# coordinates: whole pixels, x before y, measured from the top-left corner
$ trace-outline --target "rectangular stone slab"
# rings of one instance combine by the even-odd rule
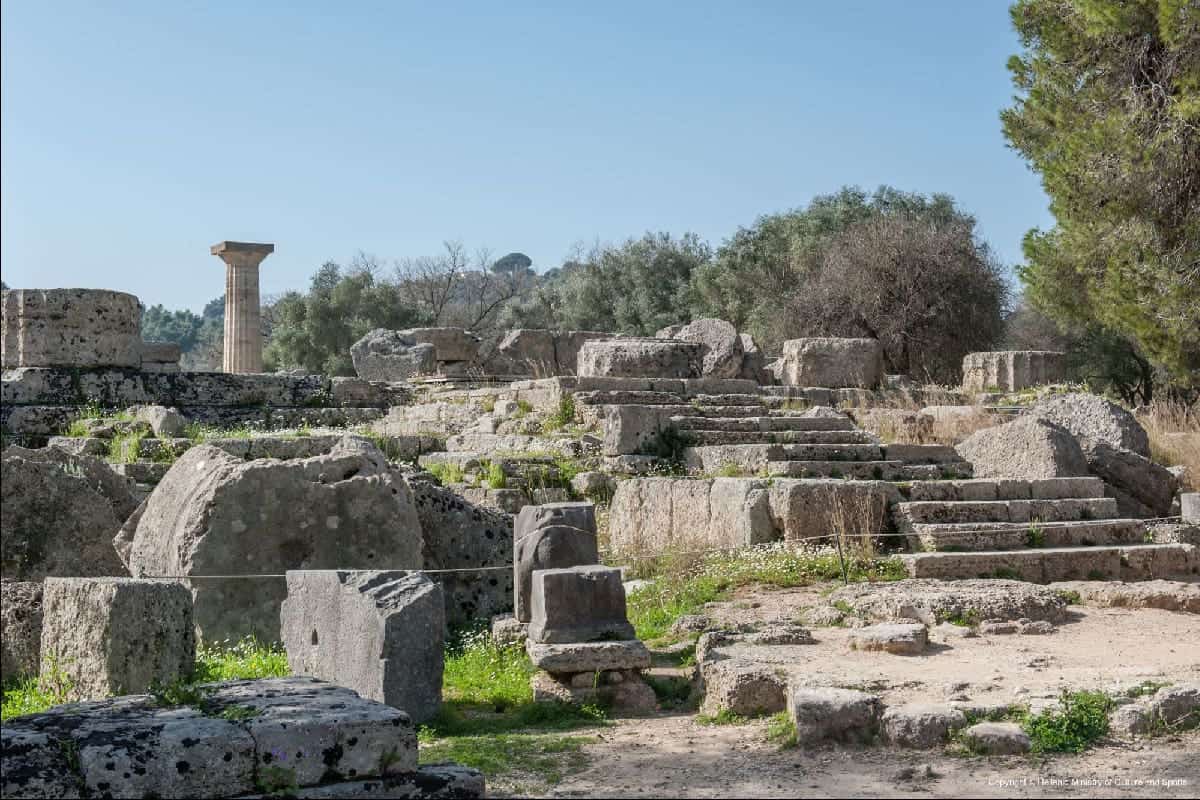
[[[529,641],[526,645],[527,652],[535,665],[548,672],[555,674],[616,670],[645,669],[651,665],[651,654],[642,642],[636,640],[561,644],[546,644]]]
[[[635,639],[633,628],[626,617],[626,600],[620,571],[597,565],[557,569],[538,570],[533,573],[529,635],[531,641],[550,643]]]

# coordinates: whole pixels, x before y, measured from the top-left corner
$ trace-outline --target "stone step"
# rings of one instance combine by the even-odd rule
[[[917,553],[900,555],[910,577],[939,579],[1010,578],[1042,583],[1066,580],[1112,580],[1135,581],[1184,577],[1200,573],[1200,559],[1196,546],[1187,544],[1142,544],[1117,546],[1044,548],[1040,549]]]
[[[834,461],[813,461],[770,461],[767,465],[767,472],[770,477],[809,478],[846,478],[858,480],[884,480],[888,481],[903,480],[906,476],[903,461],[876,461],[856,462]]]
[[[575,401],[584,405],[639,405],[662,406],[666,405],[697,406],[727,406],[765,408],[764,399],[756,395],[709,395],[685,396],[677,393],[656,391],[606,390],[574,392]]]
[[[1036,480],[978,479],[951,481],[917,481],[912,483],[907,492],[908,499],[912,501],[983,501],[1006,500],[1083,498],[1098,498],[1104,496],[1104,485],[1102,479],[1091,477],[1071,477]]]
[[[744,431],[698,430],[693,429],[680,432],[692,446],[755,444],[851,446],[869,446],[878,451],[878,445],[867,435],[853,431],[821,431],[799,430],[769,431]]]
[[[895,444],[884,445],[886,457],[891,460],[901,460],[907,463],[946,463],[961,462],[962,458],[953,447],[944,445]]]
[[[726,418],[698,415],[672,416],[669,421],[679,430],[690,430],[740,432],[773,432],[794,431],[844,433],[848,436],[838,441],[861,443],[877,443],[877,439],[864,431],[857,430],[849,418],[831,418],[788,416],[761,416]]]
[[[837,461],[860,462],[881,461],[885,460],[879,445],[873,444],[822,444],[780,443],[772,446],[770,461]]]
[[[729,467],[735,467],[746,474],[757,473],[766,469],[771,462],[801,461],[838,462],[849,467],[853,464],[882,462],[878,445],[856,444],[789,444],[745,443],[741,444],[722,444],[686,447],[683,452],[685,464],[689,470],[707,474],[716,474]]]
[[[904,481],[920,481],[943,482],[962,479],[970,479],[973,474],[973,466],[970,462],[960,461],[929,464],[918,464],[904,463]]]
[[[1146,543],[1147,531],[1143,521],[1131,519],[1106,519],[1097,521],[1083,520],[1039,524],[1021,523],[924,524],[909,526],[908,544],[913,551],[970,551],[1054,547],[1126,545]]]
[[[171,467],[170,463],[154,462],[139,462],[119,463],[110,465],[117,474],[127,477],[140,484],[157,484]]]
[[[1054,522],[1076,520],[1097,520],[1114,518],[1119,515],[1116,499],[1100,497],[1044,500],[955,501],[930,501],[902,502],[895,507],[901,525],[998,522],[1027,524],[1037,522]]]

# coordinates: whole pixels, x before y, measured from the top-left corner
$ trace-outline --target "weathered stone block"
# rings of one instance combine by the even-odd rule
[[[53,448],[30,450],[13,446],[5,449],[0,465],[0,575],[6,580],[38,580],[51,575],[95,576],[128,574],[111,541],[135,503],[127,482],[98,460],[87,456],[75,456]]]
[[[1017,755],[1029,752],[1031,748],[1031,739],[1016,723],[990,722],[981,722],[962,730],[962,740],[965,746],[973,752],[988,755]]]
[[[1096,444],[1103,444],[1118,450],[1128,450],[1145,457],[1150,457],[1148,434],[1131,412],[1099,396],[1087,393],[1072,393],[1050,396],[1037,403],[1029,412],[1031,416],[1049,421],[1065,429],[1074,436],[1085,450]]]
[[[403,381],[415,376],[436,373],[437,365],[435,345],[416,342],[402,332],[383,329],[375,329],[353,344],[350,350],[355,370],[359,377],[371,381]]]
[[[416,344],[429,344],[434,346],[436,362],[469,362],[475,360],[478,354],[480,343],[479,338],[462,328],[452,327],[431,327],[427,328],[412,328],[399,331],[400,335]]]
[[[703,367],[704,345],[694,342],[686,342],[670,339],[636,338],[616,338],[586,341],[578,352],[578,374],[582,377],[700,378]]]
[[[0,679],[7,681],[15,677],[37,675],[40,663],[40,642],[42,623],[42,582],[0,581],[0,626],[4,634],[0,638]]]
[[[136,296],[115,291],[83,289],[17,289],[0,292],[2,319],[0,323],[0,358],[4,368],[53,366],[70,367],[121,366],[139,368],[142,360],[141,315],[142,308]]]
[[[787,704],[787,680],[769,665],[731,659],[706,662],[701,667],[704,690],[704,698],[699,712],[710,717],[725,712],[745,717],[752,717],[775,713],[784,710]]]
[[[533,574],[529,636],[531,641],[541,643],[561,643],[588,642],[603,639],[634,639],[634,631],[626,616],[626,601],[619,570],[598,566],[584,566],[564,569],[539,570]]]
[[[597,564],[599,560],[596,538],[594,506],[590,503],[557,503],[542,505],[526,505],[518,513],[514,527],[514,602],[516,619],[526,624],[531,618],[531,604],[532,578],[534,571]]]
[[[632,553],[660,553],[672,548],[684,550],[712,547],[737,547],[773,541],[781,537],[772,508],[773,486],[786,482],[745,478],[687,479],[665,478],[636,478],[619,482],[611,503],[610,524],[610,541],[615,550]]]
[[[56,681],[60,673],[69,679],[68,699],[77,700],[148,691],[154,685],[169,685],[190,674],[194,662],[195,646],[191,595],[185,586],[173,582],[119,578],[48,578],[44,584],[41,644],[42,681]]]
[[[247,462],[207,445],[191,448],[175,463],[115,541],[136,576],[274,574],[297,568],[371,568],[386,561],[387,566],[421,568],[422,529],[410,488],[371,442],[357,437],[344,437],[326,456],[284,461],[264,459]],[[279,609],[287,590],[282,577],[247,580],[191,580],[198,634],[206,641],[235,640],[251,634],[266,642],[279,641]]]
[[[962,710],[948,705],[936,704],[912,704],[885,709],[881,719],[881,732],[885,740],[898,746],[924,749],[933,747],[945,741],[953,731],[965,727],[968,719]]]
[[[607,641],[546,644],[530,640],[526,642],[526,648],[534,665],[552,674],[568,674],[614,670],[647,669],[651,664],[651,654],[641,641],[633,639],[622,641]]]
[[[902,623],[883,623],[853,630],[848,637],[848,643],[851,649],[867,651],[881,651],[893,654],[906,655],[919,655],[924,651],[928,643],[928,633],[924,624]]]
[[[1035,386],[1062,382],[1066,377],[1065,353],[1052,351],[996,351],[970,353],[965,356],[963,362],[963,390],[969,392],[1001,391],[1012,392]]]
[[[579,680],[566,680],[564,676],[552,675],[546,672],[537,672],[531,679],[534,701],[545,703],[567,703],[577,705],[599,705],[620,713],[639,715],[653,712],[657,705],[657,698],[654,692],[637,671],[620,672],[610,671],[599,674],[591,673],[574,676]]]
[[[803,745],[830,740],[847,742],[868,743],[877,735],[882,707],[879,697],[855,690],[832,688],[800,688],[793,689],[788,705],[789,714],[796,727],[797,741]]]
[[[718,319],[707,318],[695,320],[685,325],[673,334],[671,338],[699,343],[705,346],[702,365],[702,375],[720,378],[737,378],[741,374],[744,351],[742,340],[734,326],[729,322]]]
[[[975,476],[981,478],[992,477],[1031,480],[1062,477],[1085,476],[1089,474],[1087,462],[1079,445],[1067,430],[1049,421],[1033,417],[1024,416],[1014,421],[976,432],[957,446],[957,451],[961,457],[973,464]]]
[[[292,674],[311,676],[353,689],[364,697],[403,710],[417,723],[436,716],[441,700],[445,614],[441,587],[420,573],[325,570],[287,571],[288,594],[281,607],[282,637]]]
[[[1185,522],[1194,523],[1200,523],[1200,492],[1188,492],[1180,494],[1181,512],[1182,518]]]
[[[882,344],[873,339],[835,338],[805,338],[784,341],[780,381],[786,385],[833,388],[874,388],[882,385],[884,376]]]

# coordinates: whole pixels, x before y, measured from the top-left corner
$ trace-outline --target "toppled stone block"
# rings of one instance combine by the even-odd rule
[[[325,781],[412,772],[417,768],[416,730],[412,720],[404,711],[359,697],[355,691],[307,677],[239,681],[204,685],[206,712],[213,716],[242,717],[239,724],[252,736],[259,765],[272,765],[288,773],[292,785],[306,786]]]
[[[558,644],[546,644],[529,639],[526,644],[527,651],[533,663],[541,669],[554,674],[567,674],[613,670],[647,669],[651,664],[651,654],[641,641],[634,639],[621,641],[581,642]]]
[[[1148,434],[1132,413],[1100,396],[1088,393],[1072,393],[1050,396],[1040,401],[1028,412],[1030,416],[1051,422],[1065,429],[1074,436],[1085,450],[1097,444],[1103,444],[1117,450],[1127,450],[1145,457],[1150,457]]]
[[[673,339],[639,338],[594,339],[584,342],[578,353],[578,376],[583,377],[640,377],[666,379],[699,378],[703,370],[704,345],[696,342],[686,342]]]
[[[429,344],[434,347],[436,362],[473,362],[479,354],[480,338],[462,328],[452,327],[430,327],[428,328],[414,328],[398,331],[400,336],[417,344]]]
[[[788,705],[789,714],[796,728],[797,742],[801,744],[810,744],[830,740],[855,743],[867,743],[874,739],[878,732],[882,705],[879,697],[855,690],[835,688],[802,688],[793,689]]]
[[[1126,583],[1118,581],[1065,581],[1051,584],[1047,587],[1065,596],[1074,595],[1082,605],[1100,607],[1155,608],[1164,610],[1200,614],[1200,585],[1178,581],[1160,580],[1150,580]]]
[[[1158,517],[1167,515],[1177,488],[1177,480],[1167,469],[1148,458],[1129,450],[1119,450],[1101,442],[1090,446],[1085,452],[1089,468],[1112,488],[1122,515],[1133,517]]]
[[[967,392],[1014,392],[1035,386],[1060,383],[1066,378],[1065,353],[1053,351],[995,351],[970,353],[963,358],[963,390]]]
[[[565,643],[588,642],[605,639],[635,639],[634,631],[626,616],[626,600],[619,570],[600,566],[581,566],[572,568],[541,570],[533,573],[531,599],[530,640],[539,643]]]
[[[527,624],[519,622],[513,614],[500,614],[492,617],[491,632],[492,642],[498,647],[506,647],[518,645],[524,646],[527,639]]]
[[[985,755],[1017,755],[1029,752],[1032,745],[1029,737],[1016,723],[992,722],[981,722],[962,730],[962,742],[972,752]]]
[[[0,679],[5,681],[22,676],[37,675],[40,663],[40,643],[42,623],[42,603],[43,587],[41,582],[0,581],[0,626],[4,634],[0,638]]]
[[[287,596],[281,607],[282,636],[292,674],[311,676],[353,689],[361,696],[405,711],[417,723],[435,717],[441,702],[445,613],[441,587],[420,573],[326,570],[291,570],[287,572]]]
[[[532,612],[530,599],[534,571],[595,564],[599,562],[594,507],[591,503],[556,503],[552,504],[524,506],[517,515],[514,525],[514,601],[516,618],[523,623],[530,623]]]
[[[41,643],[41,676],[43,683],[56,683],[67,677],[67,700],[101,698],[116,694],[144,692],[157,685],[167,686],[189,675],[194,664],[195,642],[190,591],[180,583],[122,578],[48,578],[44,583]]]
[[[269,459],[246,461],[209,446],[190,448],[171,468],[135,516],[129,520],[116,541],[136,576],[277,574],[301,567],[312,569],[370,569],[385,561],[388,566],[422,568],[422,531],[412,493],[404,479],[369,440],[348,436],[340,440],[327,455],[284,461]],[[252,580],[191,580],[198,635],[205,641],[236,640],[250,634],[265,642],[279,641],[279,608],[287,592],[283,578],[260,578]]]
[[[436,347],[427,343],[419,343],[402,332],[383,329],[376,329],[369,332],[351,346],[350,351],[356,374],[361,378],[371,381],[404,381],[415,376],[437,373]]]
[[[1088,464],[1079,445],[1069,431],[1047,420],[1029,416],[1024,416],[1014,421],[976,432],[958,445],[956,449],[960,456],[973,464],[975,478],[1004,478],[1030,480],[1089,475]]]
[[[880,651],[901,655],[915,655],[923,653],[928,643],[928,633],[924,624],[898,623],[884,623],[856,629],[849,634],[848,643],[851,649],[867,651]]]
[[[779,378],[783,384],[792,386],[838,388],[876,388],[882,384],[884,377],[883,352],[880,342],[874,339],[820,337],[784,341]]]
[[[1200,725],[1200,683],[1188,683],[1160,688],[1153,696],[1144,697],[1133,703],[1117,707],[1110,718],[1110,729],[1117,735],[1130,736],[1143,735],[1159,731],[1175,731]]]
[[[156,438],[173,438],[186,436],[188,424],[187,419],[175,409],[157,405],[139,407],[135,413],[135,419],[149,424]]]
[[[0,575],[6,580],[39,580],[52,575],[128,575],[111,541],[124,520],[117,511],[130,508],[135,503],[127,485],[105,465],[90,456],[74,456],[53,448],[33,450],[12,446],[5,449],[0,463]],[[123,498],[114,494],[115,504],[104,494],[111,486],[124,490]]]
[[[967,718],[963,711],[952,706],[940,704],[912,704],[885,709],[881,719],[881,732],[884,740],[897,746],[924,749],[933,747],[945,741],[952,732],[966,726]]]
[[[700,709],[701,715],[716,716],[723,711],[745,717],[753,717],[775,713],[785,709],[787,696],[787,679],[770,666],[733,660],[719,660],[703,663],[701,668],[704,696]]]
[[[0,359],[4,369],[24,367],[81,367],[116,366],[140,368],[142,359],[141,318],[142,309],[137,297],[122,292],[86,289],[17,289],[0,292],[2,319],[0,326]]]
[[[736,329],[731,323],[718,319],[706,318],[692,321],[675,332],[672,338],[702,344],[705,349],[702,364],[702,375],[720,378],[737,378],[741,374],[744,355],[743,342]]]

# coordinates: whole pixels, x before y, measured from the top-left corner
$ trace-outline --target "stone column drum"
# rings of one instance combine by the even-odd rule
[[[223,371],[227,373],[262,373],[262,344],[259,281],[259,264],[275,249],[273,244],[251,243],[224,241],[211,246],[211,253],[221,258],[226,264],[226,276]]]

